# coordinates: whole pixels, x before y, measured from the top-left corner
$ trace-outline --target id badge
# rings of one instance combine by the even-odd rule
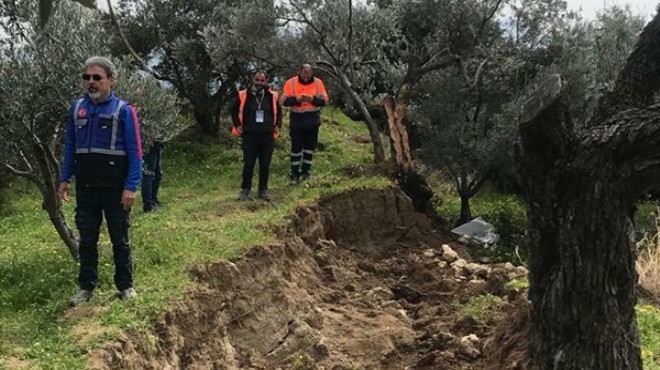
[[[258,123],[263,123],[264,121],[264,110],[257,110],[256,113],[255,122]]]

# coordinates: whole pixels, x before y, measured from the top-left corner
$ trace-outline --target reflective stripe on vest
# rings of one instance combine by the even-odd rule
[[[292,106],[291,109],[292,112],[300,113],[311,112],[315,112],[320,111],[321,108],[316,106],[308,107],[310,106],[301,107],[303,106]],[[297,97],[296,91],[296,87],[298,76],[297,76],[290,79],[292,83],[292,87],[293,97]],[[315,88],[315,96],[319,96],[319,80],[316,78],[314,78]],[[310,103],[306,103],[305,105],[312,104]]]
[[[238,106],[238,123],[243,127],[243,110],[245,107],[245,103],[247,100],[247,90],[242,90],[238,92],[238,99],[240,103]],[[277,92],[268,90],[273,96],[273,127],[277,127]],[[231,131],[232,135],[237,136],[241,136],[241,135],[234,126]],[[278,134],[274,134],[274,137],[277,139]],[[278,131],[275,129],[274,133]]]
[[[126,102],[120,101],[115,110],[113,113],[112,121],[113,121],[112,133],[110,150],[114,152],[116,148],[117,135],[119,119],[119,115],[121,111],[121,109],[125,106]]]
[[[83,98],[77,100],[74,110],[74,123],[77,119],[78,115],[80,108],[80,107],[84,100]],[[76,129],[75,131],[76,139],[76,143],[78,138],[77,139],[78,133]]]

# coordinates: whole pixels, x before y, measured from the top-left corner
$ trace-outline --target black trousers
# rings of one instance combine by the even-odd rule
[[[255,165],[258,159],[259,165],[259,183],[258,190],[268,190],[268,185],[269,169],[274,149],[274,139],[271,133],[244,133],[242,137],[243,155],[242,189],[251,189],[253,173]]]
[[[98,242],[102,218],[105,214],[109,234],[112,244],[115,269],[114,282],[119,291],[133,287],[131,247],[128,231],[130,224],[130,212],[123,209],[121,198],[123,189],[119,188],[90,187],[78,186],[76,190],[76,210],[75,221],[80,234],[79,250],[80,256],[79,284],[81,289],[92,291],[96,286],[98,279]]]
[[[318,142],[319,125],[298,125],[290,127],[291,149],[290,157],[291,165],[291,177],[298,177],[301,173],[305,175],[309,175],[311,169],[313,158]]]
[[[157,205],[158,199],[158,193],[163,174],[162,171],[161,149],[160,145],[154,145],[143,157],[143,173],[141,191],[143,206],[144,211],[150,211]]]

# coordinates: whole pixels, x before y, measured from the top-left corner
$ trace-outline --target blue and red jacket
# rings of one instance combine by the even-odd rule
[[[76,176],[76,186],[109,187],[115,187],[135,191],[141,179],[142,167],[142,148],[139,125],[136,113],[133,107],[117,97],[113,91],[108,100],[96,105],[88,95],[81,99],[74,101],[69,111],[69,116],[65,139],[64,159],[60,181],[70,182],[71,178]]]

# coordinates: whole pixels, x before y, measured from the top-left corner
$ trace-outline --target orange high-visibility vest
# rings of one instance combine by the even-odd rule
[[[310,84],[298,84],[298,76],[291,78],[285,83],[282,99],[286,99],[288,97],[295,97],[304,95],[308,95],[313,97],[318,96],[324,99],[328,104],[329,100],[325,87],[321,79],[314,77],[313,76],[314,82]],[[291,111],[296,113],[313,112],[319,111],[320,107],[315,106],[310,102],[304,102],[299,105],[290,106]]]
[[[276,127],[277,123],[277,111],[278,93],[269,90],[272,95],[273,123],[274,130],[273,133],[274,140],[279,137],[279,133]],[[243,112],[247,99],[247,90],[240,90],[238,94],[240,104],[239,105],[238,118],[240,126],[243,126]],[[232,127],[232,135],[239,137],[241,135],[236,128],[237,127]]]

